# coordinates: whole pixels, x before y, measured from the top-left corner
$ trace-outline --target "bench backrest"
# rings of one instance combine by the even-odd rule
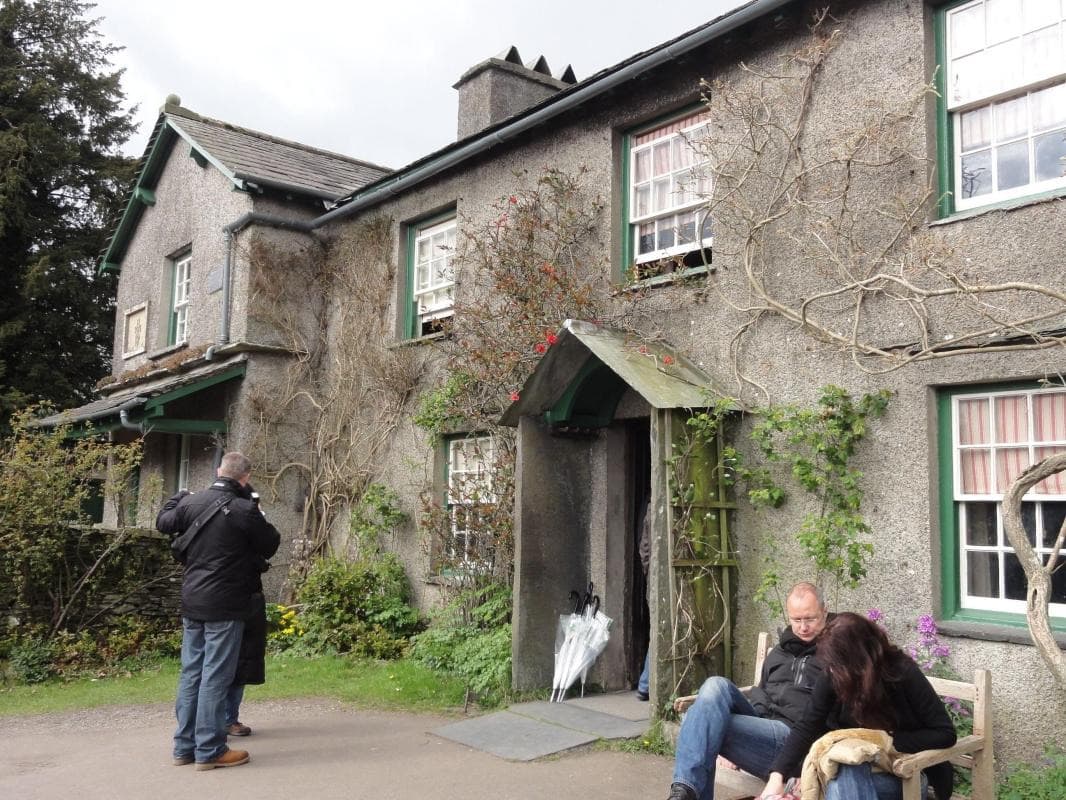
[[[928,679],[933,688],[941,698],[952,698],[973,703],[974,735],[986,736],[991,732],[991,674],[988,670],[978,669],[975,673],[974,682],[970,683],[933,677]]]

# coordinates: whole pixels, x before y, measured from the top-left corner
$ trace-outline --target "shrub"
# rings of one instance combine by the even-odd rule
[[[418,614],[409,604],[409,586],[402,565],[394,555],[386,554],[372,561],[347,562],[337,558],[324,558],[314,564],[297,595],[304,632],[301,645],[315,652],[351,653],[358,656],[377,658],[396,658],[405,651],[408,639],[421,627]]]
[[[1066,797],[1066,751],[1054,746],[1048,746],[1041,761],[1034,765],[1022,764],[1013,766],[999,783],[997,791],[997,800],[1060,800]]]
[[[29,636],[22,639],[11,648],[9,664],[14,678],[19,682],[29,684],[43,683],[55,674],[53,663],[56,653],[55,645],[51,640],[38,636]]]

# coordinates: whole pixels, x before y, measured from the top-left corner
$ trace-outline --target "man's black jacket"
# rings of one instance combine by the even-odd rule
[[[816,642],[805,642],[795,635],[790,627],[786,627],[780,636],[778,645],[769,651],[764,662],[759,686],[752,687],[748,698],[761,717],[781,721],[792,727],[801,717],[811,696],[813,687],[822,672],[821,666],[815,658]]]
[[[202,621],[245,619],[253,612],[252,595],[257,591],[261,564],[277,551],[281,535],[264,517],[250,495],[250,490],[231,478],[218,478],[207,490],[191,494],[183,492],[168,499],[157,516],[156,527],[160,532],[174,536],[186,530],[202,512],[221,498],[231,498],[229,503],[214,515],[203,527],[187,549],[181,600],[181,612],[184,617]]]

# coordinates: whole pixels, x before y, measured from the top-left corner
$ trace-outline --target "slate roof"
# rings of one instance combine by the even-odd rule
[[[273,187],[287,187],[332,201],[390,173],[389,169],[372,163],[271,136],[267,134],[195,114],[179,106],[164,106],[163,115],[167,121],[181,136],[194,145],[229,177]]]

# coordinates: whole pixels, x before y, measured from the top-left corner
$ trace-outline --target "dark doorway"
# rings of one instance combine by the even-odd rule
[[[642,671],[650,637],[650,617],[647,593],[648,582],[647,567],[641,556],[641,537],[646,535],[644,530],[651,490],[651,467],[650,424],[647,418],[633,420],[626,422],[628,487],[632,556],[630,560],[632,570],[630,584],[633,588],[631,613],[632,627],[629,638],[631,645],[628,652],[627,674],[632,687],[636,687],[638,679]],[[650,552],[650,543],[645,542],[644,553]]]

